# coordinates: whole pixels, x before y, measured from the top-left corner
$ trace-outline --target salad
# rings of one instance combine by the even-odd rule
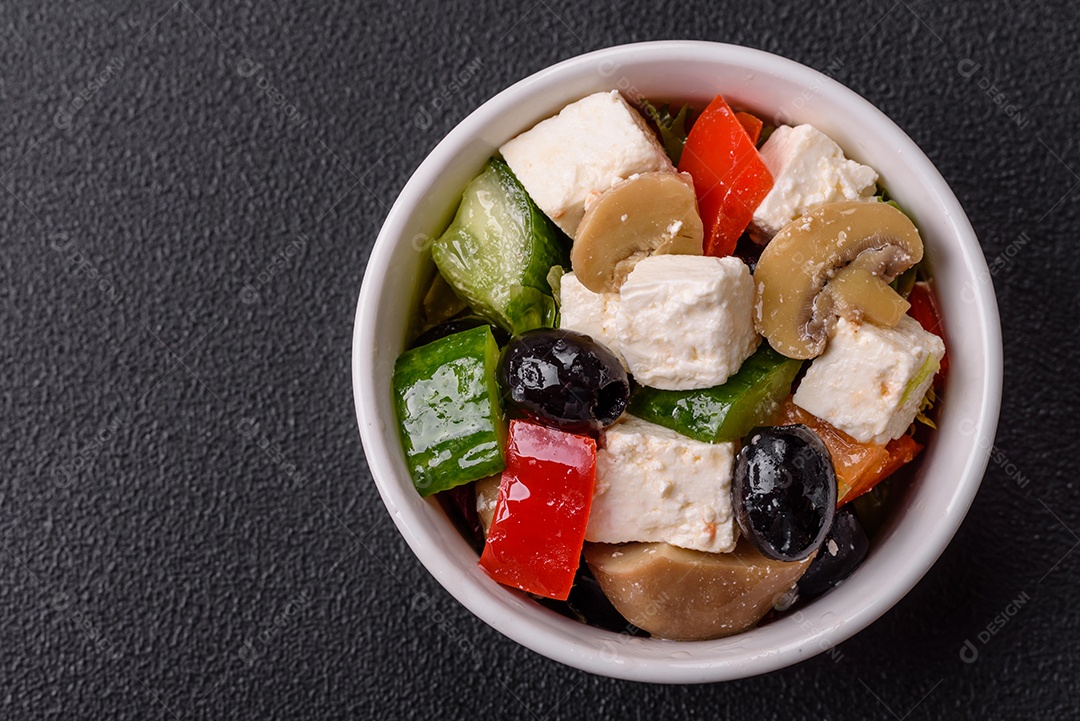
[[[848,158],[835,142],[811,124],[773,127],[717,97],[704,108],[632,105],[617,90],[585,96],[504,144],[463,191],[454,219],[431,247],[430,281],[424,279],[410,346],[396,361],[392,387],[404,457],[418,494],[437,499],[479,552],[479,564],[491,578],[583,622],[622,632],[681,640],[709,639],[739,633],[826,593],[862,563],[887,510],[888,492],[933,434],[936,402],[942,392],[948,362],[917,227],[881,187],[876,170]]]

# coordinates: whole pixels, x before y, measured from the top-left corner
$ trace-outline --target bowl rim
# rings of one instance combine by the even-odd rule
[[[587,653],[544,634],[548,630],[529,614],[512,613],[475,587],[475,578],[436,572],[449,563],[447,553],[403,495],[408,491],[395,484],[392,456],[385,439],[385,424],[369,410],[375,408],[374,361],[370,349],[376,345],[377,296],[403,226],[420,201],[424,177],[453,158],[464,141],[475,136],[509,103],[561,74],[573,75],[580,67],[647,53],[664,55],[707,54],[710,60],[782,72],[787,79],[821,82],[821,72],[780,55],[742,46],[705,41],[667,40],[617,45],[569,58],[520,80],[483,103],[447,133],[410,176],[387,215],[369,256],[357,303],[351,358],[354,404],[369,471],[394,524],[421,563],[455,599],[481,620],[516,642],[548,658],[588,672],[629,680],[663,683],[696,683],[732,680],[776,670],[818,654],[861,631],[900,601],[932,567],[959,528],[980,486],[990,457],[1000,409],[1003,353],[997,304],[991,282],[972,285],[973,305],[985,343],[980,401],[973,431],[975,444],[947,506],[952,518],[927,535],[925,552],[896,572],[896,577],[850,616],[809,632],[766,653],[740,658],[661,665],[614,663],[603,652]],[[926,186],[945,208],[954,238],[971,270],[988,276],[986,262],[972,225],[945,179],[916,143],[896,124],[868,100],[841,83],[826,78],[830,90],[874,116],[882,132],[889,133],[926,181]]]

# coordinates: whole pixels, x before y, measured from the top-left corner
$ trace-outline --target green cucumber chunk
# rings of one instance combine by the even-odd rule
[[[628,409],[631,414],[704,442],[726,442],[742,438],[754,427],[768,423],[790,391],[791,385],[803,362],[787,358],[763,343],[757,352],[744,362],[738,372],[722,385],[706,389],[687,391],[668,391],[638,386],[632,394]]]
[[[443,277],[476,312],[494,324],[514,334],[541,327],[554,327],[556,308],[547,276],[553,265],[569,265],[568,255],[559,230],[533,202],[504,162],[491,158],[482,173],[466,187],[454,219],[446,232],[432,245],[432,255]]]
[[[503,453],[506,436],[506,425],[495,375],[500,351],[489,326],[485,325],[443,338],[403,353],[396,362],[393,377],[393,392],[400,433],[410,473],[418,493],[426,496],[501,472],[505,467]]]

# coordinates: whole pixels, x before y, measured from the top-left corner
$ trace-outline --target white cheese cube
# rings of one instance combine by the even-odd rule
[[[629,369],[639,384],[665,390],[687,390],[709,388],[724,383],[758,347],[760,339],[755,330],[753,319],[754,290],[752,278],[746,265],[739,258],[678,255],[661,255],[644,258],[634,268],[621,288],[616,315],[619,346]]]
[[[597,452],[595,488],[585,540],[602,543],[645,542],[664,542],[685,548],[714,553],[733,551],[738,537],[733,514],[731,485],[735,447],[733,443],[708,444],[686,437],[676,432],[631,416],[626,416],[606,431],[603,446]]]
[[[783,126],[777,128],[760,149],[761,158],[773,177],[774,185],[755,211],[751,225],[751,233],[758,242],[766,242],[788,223],[822,204],[847,200],[873,199],[878,175],[873,169],[846,158],[841,148],[827,136],[812,126],[803,124],[795,127]]]
[[[560,296],[560,328],[579,332],[591,337],[611,350],[626,368],[625,360],[622,356],[616,328],[618,307],[620,298],[618,293],[595,293],[584,286],[573,273],[567,273],[561,277]]]
[[[572,238],[582,218],[586,201],[591,194],[598,194],[634,174],[656,171],[675,171],[661,144],[640,114],[625,101],[618,91],[595,93],[567,106],[556,116],[549,118],[504,144],[499,151],[538,207]]]
[[[844,431],[859,441],[883,444],[904,434],[913,421],[926,392],[933,380],[945,351],[944,343],[939,337],[926,331],[911,316],[905,316],[896,327],[891,328],[839,319],[823,354],[813,361],[793,398],[795,404]]]

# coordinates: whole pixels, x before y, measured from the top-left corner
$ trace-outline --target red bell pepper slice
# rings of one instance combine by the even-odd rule
[[[872,489],[876,484],[885,479],[916,458],[925,447],[909,435],[903,435],[898,438],[889,441],[885,448],[888,456],[873,472],[864,477],[863,482],[852,487],[849,492],[840,498],[839,504],[848,502]]]
[[[735,116],[743,127],[749,137],[751,142],[756,146],[763,128],[763,121],[751,114],[743,111],[735,112]]]
[[[944,339],[944,333],[941,317],[932,293],[928,284],[924,282],[916,282],[907,299],[911,307],[907,313],[920,323],[924,329]],[[944,385],[950,365],[947,350],[940,363],[940,368],[934,380],[934,390],[940,390]]]
[[[775,420],[778,425],[799,424],[807,426],[817,434],[829,449],[838,483],[838,507],[865,493],[915,458],[924,447],[907,434],[884,445],[860,442],[826,421],[815,416],[795,405],[789,396]]]
[[[494,516],[479,565],[498,582],[538,595],[565,601],[570,593],[580,560],[595,482],[596,446],[594,439],[522,420],[513,420],[510,425],[505,470],[502,475]]]
[[[723,98],[718,95],[695,122],[688,136],[679,164],[679,170],[692,175],[705,233],[703,248],[705,255],[724,257],[732,254],[739,238],[749,225],[754,211],[772,188],[773,179],[757,151],[747,131]]]

